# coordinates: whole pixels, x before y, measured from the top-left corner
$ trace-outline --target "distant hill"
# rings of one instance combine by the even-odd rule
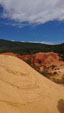
[[[35,43],[23,42],[19,42],[11,41],[0,39],[0,53],[9,52],[11,52],[22,55],[31,54],[33,54],[39,52],[52,52],[59,53],[63,54],[64,52],[64,44],[53,45],[49,45],[40,43]]]

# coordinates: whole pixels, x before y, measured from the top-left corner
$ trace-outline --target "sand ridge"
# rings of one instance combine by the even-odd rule
[[[2,55],[0,55],[0,113],[64,113],[62,105],[63,106],[64,106],[63,101],[64,103],[64,87],[61,86],[54,83],[43,76],[30,67],[30,66],[23,61],[14,56]]]

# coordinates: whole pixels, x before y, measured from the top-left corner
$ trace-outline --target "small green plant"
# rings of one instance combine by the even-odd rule
[[[32,64],[32,68],[33,68],[39,72],[39,66],[33,65]]]
[[[41,74],[47,77],[51,76],[53,74],[48,72],[43,71],[42,73],[41,71]]]
[[[60,84],[64,84],[64,78],[61,79],[61,80],[53,78],[53,81],[56,83]]]
[[[26,63],[30,65],[31,65],[31,61],[30,60],[26,60]]]

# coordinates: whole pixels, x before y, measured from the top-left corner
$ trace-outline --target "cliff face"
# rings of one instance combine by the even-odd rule
[[[26,55],[20,56],[18,55],[17,57],[25,61],[38,71],[43,74],[45,75],[43,76],[45,76],[57,83],[64,84],[64,70],[63,72],[64,68],[64,61],[62,61],[62,58],[56,53],[51,52],[47,53],[38,53],[31,55]]]
[[[43,52],[39,53],[38,53],[30,55],[20,55],[12,53],[3,53],[3,54],[12,56],[16,56],[21,59],[25,61],[30,61],[30,64],[33,65],[42,66],[43,65],[47,66],[51,65],[62,66],[60,65],[64,64],[64,60],[63,62],[61,58],[57,53],[52,52],[46,53],[41,53]]]
[[[63,72],[64,68],[64,61],[62,61],[62,59],[57,53],[51,52],[45,53],[39,52],[41,53],[38,53],[30,55],[20,55],[12,53],[5,53],[3,54],[8,55],[15,56],[23,60],[33,67],[35,69],[40,72],[40,73],[45,75],[47,77],[58,83],[64,84],[64,70]]]
[[[17,57],[12,55],[13,56],[7,55],[0,55],[0,113],[64,113],[64,87],[61,86],[54,83],[43,76],[36,71],[23,61],[18,58]]]
[[[32,65],[39,65],[37,66],[46,65],[46,66],[53,65],[58,65],[56,66],[63,64],[64,63],[61,59],[57,53],[51,53],[53,52],[49,53],[38,53],[31,55],[21,55],[23,56],[17,55],[17,57],[26,61],[29,60],[30,61]]]

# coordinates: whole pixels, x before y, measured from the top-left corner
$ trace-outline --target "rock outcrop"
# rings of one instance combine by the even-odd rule
[[[17,58],[17,57],[6,55],[0,55],[0,113],[64,113],[64,87],[61,86],[54,83],[43,76],[37,72],[27,64],[23,61]]]

